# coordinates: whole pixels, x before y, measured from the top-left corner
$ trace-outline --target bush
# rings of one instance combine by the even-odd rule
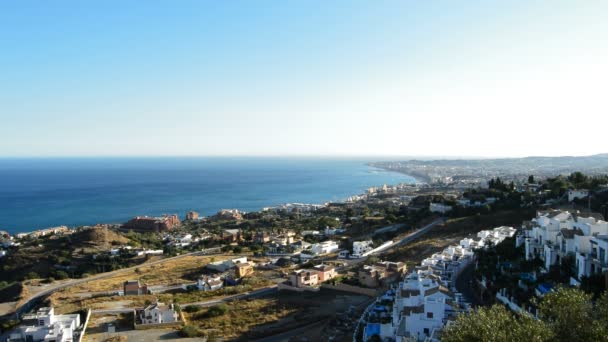
[[[35,272],[30,272],[24,277],[27,279],[37,279],[41,277]]]
[[[210,307],[207,312],[207,316],[210,317],[216,317],[224,315],[228,311],[228,307],[224,304],[219,304],[221,305],[215,305]]]
[[[184,311],[188,313],[192,313],[197,312],[201,310],[201,307],[192,305],[191,305],[184,307]]]
[[[58,270],[60,271],[55,272],[55,278],[61,280],[69,278],[69,277],[68,273],[62,270]]]
[[[184,337],[194,338],[195,337],[202,337],[204,336],[203,332],[199,329],[191,325],[185,325],[178,333],[179,336]]]

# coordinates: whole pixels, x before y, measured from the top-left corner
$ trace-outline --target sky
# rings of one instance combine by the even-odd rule
[[[607,152],[608,103],[606,95],[608,68],[608,1],[515,0],[511,1],[338,1],[219,1],[43,1],[0,1],[0,157],[102,156],[310,156],[470,156],[587,155]]]

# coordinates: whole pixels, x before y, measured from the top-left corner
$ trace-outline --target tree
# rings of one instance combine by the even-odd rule
[[[32,272],[27,273],[25,277],[27,279],[37,279],[41,277],[37,274],[38,273],[32,271]]]
[[[561,341],[596,341],[602,339],[601,336],[595,336],[594,329],[591,329],[591,318],[594,313],[591,295],[577,289],[565,288],[559,288],[558,290],[547,294],[539,304],[539,318],[546,322],[551,329]]]
[[[445,342],[486,341],[506,342],[511,341],[550,341],[554,336],[552,332],[544,322],[536,320],[525,314],[514,315],[502,306],[496,305],[489,308],[480,308],[469,314],[462,314],[458,316],[455,322],[444,330],[441,340]]]

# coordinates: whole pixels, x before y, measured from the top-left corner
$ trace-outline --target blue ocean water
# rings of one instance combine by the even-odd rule
[[[368,167],[365,160],[298,158],[41,158],[37,159],[0,159],[0,229],[13,233],[60,225],[76,226],[100,223],[121,223],[137,215],[159,215],[165,213],[177,213],[182,219],[187,211],[194,210],[204,215],[210,215],[224,208],[237,208],[244,211],[253,211],[269,206],[290,202],[315,203],[344,199],[351,195],[361,193],[368,187],[377,185],[416,182],[412,177]]]

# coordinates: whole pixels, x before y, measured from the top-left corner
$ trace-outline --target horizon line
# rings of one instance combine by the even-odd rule
[[[351,154],[295,154],[291,155],[287,154],[252,154],[248,155],[242,154],[212,154],[190,155],[135,155],[52,155],[4,156],[0,155],[0,160],[6,160],[13,159],[17,160],[34,159],[117,159],[174,158],[240,158],[244,159],[265,158],[309,158],[328,159],[332,158],[343,159],[372,159],[387,158],[392,160],[405,158],[410,159],[477,159],[510,159],[542,157],[550,158],[571,157],[590,157],[604,155],[608,153],[598,153],[594,154],[574,155],[532,155],[486,156],[464,155],[415,155],[378,154],[374,155],[364,154],[359,155]]]

